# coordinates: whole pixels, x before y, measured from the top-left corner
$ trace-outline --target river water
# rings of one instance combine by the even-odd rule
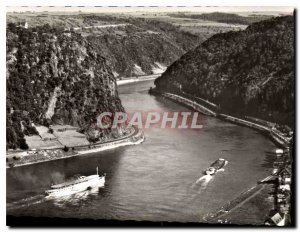
[[[257,181],[269,175],[271,171],[275,146],[266,138],[255,131],[213,118],[201,115],[198,122],[203,125],[203,129],[160,129],[159,124],[145,131],[146,141],[139,145],[122,147],[98,153],[10,169],[7,169],[7,214],[18,216],[38,216],[130,220],[173,221],[184,222],[201,222],[206,214],[218,209],[227,202],[235,198],[240,194],[255,185]],[[160,112],[186,111],[190,110],[169,100],[154,96],[148,95],[147,90],[154,84],[152,80],[120,86],[119,92],[123,105],[127,111],[150,111],[154,110]],[[44,191],[49,188],[51,183],[58,183],[77,174],[88,175],[94,174],[98,165],[100,173],[106,173],[106,182],[104,188],[96,189],[53,200],[45,198]],[[224,170],[211,178],[203,177],[202,171],[220,157],[230,161]]]

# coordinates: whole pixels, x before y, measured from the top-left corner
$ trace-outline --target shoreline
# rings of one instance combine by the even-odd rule
[[[74,146],[72,147],[72,151],[63,152],[63,148],[49,148],[28,150],[12,152],[9,156],[12,156],[13,153],[27,153],[27,155],[24,155],[20,158],[13,161],[6,161],[6,168],[10,168],[23,166],[40,163],[47,162],[54,160],[64,159],[74,157],[80,155],[90,154],[129,145],[136,145],[142,143],[145,139],[144,133],[139,128],[133,127],[135,131],[132,133],[122,138],[117,139],[110,141],[86,145]],[[157,74],[139,76],[135,77],[130,77],[126,79],[116,81],[118,86],[125,85],[138,82],[153,80],[160,76],[163,73],[155,73]],[[31,153],[39,152],[43,153],[34,158],[32,154],[28,154],[28,152]],[[24,161],[24,157],[30,160],[31,161]],[[51,154],[44,154],[48,152],[54,152]],[[6,157],[8,156],[6,153]]]
[[[43,154],[32,155],[27,155],[20,159],[15,161],[13,167],[8,164],[5,168],[13,168],[17,167],[30,165],[40,163],[69,158],[81,155],[86,155],[96,153],[102,151],[108,150],[124,146],[132,145],[136,145],[144,142],[145,138],[143,131],[135,127],[134,128],[134,132],[122,138],[111,141],[94,144],[91,145],[77,146],[76,149],[66,152],[61,149],[42,149],[38,151],[44,154],[49,151],[53,152],[52,154],[42,155]],[[24,161],[24,157],[28,157],[29,161]]]
[[[14,158],[14,156],[18,157],[18,159],[11,161],[6,161],[6,168],[10,168],[23,166],[55,160],[70,158],[75,156],[89,154],[124,146],[130,145],[134,145],[142,143],[145,139],[144,133],[139,129],[134,127],[134,132],[122,138],[116,139],[115,140],[92,144],[87,145],[73,146],[71,151],[63,151],[63,147],[59,148],[48,148],[17,151],[11,152],[8,156],[7,152],[6,157],[10,156]],[[124,85],[139,82],[151,80],[155,79],[161,75],[161,73],[156,73],[156,74],[134,77],[123,80],[117,80],[117,85]],[[39,153],[37,152],[43,153],[35,156],[29,153]],[[18,153],[28,153],[25,155],[19,156]],[[47,154],[47,152],[52,152],[52,154]],[[28,161],[24,161],[24,159],[28,159]],[[16,155],[12,155],[15,153]]]
[[[258,182],[257,184],[243,192],[240,195],[233,199],[227,202],[220,208],[214,212],[210,213],[203,217],[203,220],[206,222],[214,224],[214,223],[218,223],[218,219],[233,211],[233,210],[237,208],[248,200],[253,196],[260,191],[266,186],[262,185],[265,184],[272,179],[276,178],[275,177],[271,175],[270,175],[265,178],[259,181]]]
[[[276,145],[286,150],[289,150],[290,140],[286,137],[279,131],[268,126],[256,123],[243,119],[224,114],[219,114],[217,106],[215,106],[215,111],[208,108],[187,98],[175,94],[160,92],[153,89],[148,93],[165,97],[177,103],[185,106],[190,107],[197,111],[206,115],[215,117],[221,120],[229,122],[253,129],[259,131],[263,135],[264,135]],[[230,213],[236,209],[242,208],[251,198],[257,195],[264,198],[267,197],[260,191],[264,189],[266,184],[270,181],[279,178],[275,175],[271,174],[270,175],[261,180],[257,182],[257,184],[243,192],[237,197],[225,203],[222,207],[215,211],[210,213],[205,216],[200,220],[209,223],[215,223],[213,224],[223,223],[222,218]],[[273,209],[277,208],[278,203],[273,202]],[[200,99],[211,105],[215,105],[213,103]],[[273,166],[277,162],[273,161]],[[227,218],[224,222],[227,223]],[[274,194],[277,195],[277,192]],[[217,219],[221,218],[221,220]],[[230,221],[230,215],[229,218]]]
[[[283,135],[277,130],[275,130],[269,127],[256,123],[243,119],[235,117],[230,115],[219,113],[215,110],[213,110],[187,98],[175,94],[164,92],[157,92],[156,90],[152,90],[150,94],[159,95],[165,97],[178,103],[191,108],[205,115],[215,117],[221,120],[229,122],[236,124],[253,129],[257,130],[258,131],[262,134],[266,136],[276,145],[281,147],[282,148],[286,149],[289,147],[290,143],[289,144],[289,139]],[[209,103],[212,104],[214,103]]]
[[[118,87],[119,86],[133,83],[139,82],[151,80],[153,80],[160,76],[161,74],[162,73],[158,73],[156,74],[148,75],[133,77],[125,78],[121,80],[117,80],[116,82]]]

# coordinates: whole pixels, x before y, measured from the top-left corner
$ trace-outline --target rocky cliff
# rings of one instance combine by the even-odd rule
[[[231,32],[215,35],[194,49],[184,55],[170,66],[162,76],[156,80],[155,84],[159,90],[164,91],[190,94],[199,97],[207,99],[217,104],[225,112],[238,115],[247,115],[256,117],[283,124],[294,125],[294,116],[295,108],[294,104],[295,92],[294,86],[295,82],[294,63],[294,20],[293,16],[285,16],[259,22],[249,25],[246,30],[237,32]]]
[[[75,32],[83,37],[91,43],[97,53],[101,54],[107,61],[115,76],[119,78],[153,74],[163,72],[165,68],[177,59],[187,51],[199,44],[199,40],[204,41],[200,37],[189,32],[183,31],[177,26],[159,19],[139,18],[128,15],[125,16],[113,14],[70,14],[62,15],[37,13],[35,14],[16,14],[7,14],[7,21],[18,24],[25,21],[28,22],[29,28],[39,26],[49,25],[54,28],[58,28]]]
[[[110,67],[112,68],[116,77],[127,77],[154,74],[158,72],[163,72],[165,68],[176,60],[187,51],[195,47],[199,41],[199,37],[188,32],[181,31],[172,24],[156,20],[137,18],[123,18],[104,16],[92,16],[84,16],[85,21],[91,25],[96,22],[112,22],[109,24],[103,25],[99,27],[95,26],[91,27],[83,27],[76,31],[84,36],[94,45],[98,52],[106,58]]]
[[[116,81],[111,69],[107,64],[105,58],[98,53],[94,44],[90,42],[80,34],[72,32],[66,32],[46,25],[27,29],[20,27],[10,23],[7,27],[7,148],[26,148],[26,144],[24,139],[24,135],[33,134],[37,133],[32,123],[45,125],[54,124],[69,124],[85,128],[95,121],[98,114],[105,111],[114,112],[123,110],[116,88]]]
[[[92,43],[98,53],[102,54],[107,59],[109,66],[113,69],[115,77],[128,77],[154,74],[157,72],[163,72],[168,64],[169,65],[186,52],[184,49],[167,35],[156,31],[146,30],[140,28],[133,25],[126,25],[111,29],[95,29],[93,34],[88,36],[88,40]]]

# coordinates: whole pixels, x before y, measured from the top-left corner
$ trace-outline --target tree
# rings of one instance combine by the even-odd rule
[[[29,148],[27,144],[25,139],[24,138],[20,138],[22,139],[19,139],[20,148],[24,150],[27,150]]]
[[[69,148],[65,145],[63,150],[66,152],[70,151],[69,150]]]

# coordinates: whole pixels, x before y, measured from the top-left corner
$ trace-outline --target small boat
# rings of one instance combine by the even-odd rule
[[[81,176],[77,178],[74,180],[68,181],[60,184],[54,185],[52,185],[50,190],[46,190],[45,193],[49,196],[54,196],[54,197],[70,195],[76,193],[88,190],[90,190],[95,187],[100,187],[104,186],[105,180],[105,173],[103,176],[99,176],[98,171],[98,166],[96,169],[96,175],[85,176]]]
[[[212,163],[209,168],[207,168],[204,172],[204,174],[209,175],[215,175],[218,170],[223,168],[223,167],[227,165],[228,161],[222,158],[219,158],[219,159]]]

